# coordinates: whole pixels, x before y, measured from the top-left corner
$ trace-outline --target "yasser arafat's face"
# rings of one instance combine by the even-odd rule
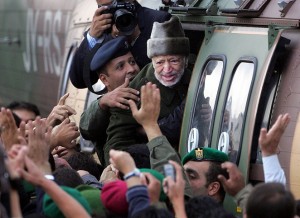
[[[186,60],[184,56],[180,55],[163,55],[159,56],[156,56],[152,58],[153,67],[155,72],[154,73],[157,80],[163,85],[167,87],[171,87],[175,85],[179,82],[183,75],[185,67],[185,64]]]

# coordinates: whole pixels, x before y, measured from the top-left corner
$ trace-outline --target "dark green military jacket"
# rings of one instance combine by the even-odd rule
[[[139,143],[147,143],[147,138],[141,138],[138,133],[138,129],[141,127],[132,116],[131,110],[125,110],[118,108],[111,108],[110,111],[111,115],[109,125],[107,129],[107,140],[106,144],[104,148],[105,160],[106,164],[108,164],[109,158],[109,153],[108,155],[110,149],[124,150],[128,146]],[[150,63],[143,68],[129,85],[132,88],[138,90],[149,81],[157,85],[160,90],[161,98],[161,107],[159,119],[167,116],[174,111],[174,110],[182,101],[186,96],[187,91],[191,74],[190,70],[185,70],[184,74],[180,81],[175,86],[171,87],[165,87],[156,79],[154,75],[154,71],[152,63]]]

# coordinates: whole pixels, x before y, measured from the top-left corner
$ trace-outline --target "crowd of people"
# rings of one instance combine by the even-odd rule
[[[63,96],[47,117],[41,118],[38,108],[33,104],[26,102],[14,102],[1,108],[0,115],[0,159],[1,217],[132,217],[223,218],[237,217],[224,209],[223,204],[226,194],[233,197],[241,216],[249,218],[293,218],[299,215],[299,203],[286,187],[286,178],[277,156],[278,143],[291,118],[288,114],[281,114],[270,129],[261,129],[259,140],[263,164],[265,182],[253,186],[245,183],[246,179],[235,163],[230,162],[227,154],[213,148],[199,146],[180,158],[177,152],[184,106],[191,73],[188,68],[189,40],[185,35],[178,18],[165,12],[152,10],[141,6],[134,0],[129,1],[135,5],[137,24],[130,32],[119,31],[113,23],[112,14],[104,12],[112,2],[111,0],[97,0],[99,8],[95,12],[91,26],[77,52],[69,74],[74,87],[93,90],[92,86],[97,80],[101,80],[105,86],[98,98],[82,113],[79,127],[69,118],[77,112],[65,103],[69,94]],[[97,158],[91,153],[83,152],[80,137],[95,143]],[[206,110],[206,117],[211,115],[211,110]]]

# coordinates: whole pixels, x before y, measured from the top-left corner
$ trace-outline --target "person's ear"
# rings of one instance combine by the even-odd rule
[[[105,74],[101,74],[103,73],[99,74],[99,78],[106,87],[109,86],[109,82],[107,78],[108,76]]]
[[[208,195],[211,196],[215,196],[218,192],[221,186],[221,185],[220,183],[216,181],[217,182],[213,182],[209,184],[208,189]]]

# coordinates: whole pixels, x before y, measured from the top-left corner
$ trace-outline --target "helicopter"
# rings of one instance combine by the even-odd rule
[[[205,146],[216,148],[228,154],[231,161],[237,164],[248,182],[255,184],[264,181],[262,161],[258,143],[259,132],[262,127],[269,128],[275,121],[280,113],[290,113],[291,121],[279,144],[278,156],[287,178],[287,185],[294,195],[296,199],[300,197],[299,177],[296,171],[300,156],[298,143],[299,127],[299,79],[300,72],[298,55],[300,51],[299,30],[299,16],[297,12],[300,6],[298,1],[205,1],[192,1],[188,6],[167,8],[171,13],[179,17],[185,30],[191,41],[191,46],[194,50],[195,57],[192,77],[189,87],[182,127],[180,143],[180,154],[184,155],[193,148]],[[199,121],[201,106],[205,102],[211,106],[212,114],[209,125],[202,125]],[[239,210],[233,206],[228,206],[239,215]]]
[[[155,1],[140,0],[140,3],[158,10],[164,10],[179,17],[186,35],[190,40],[191,53],[189,57],[189,67],[193,70],[187,96],[181,131],[179,151],[181,157],[195,147],[210,147],[218,149],[228,154],[231,161],[237,164],[247,182],[254,184],[264,181],[262,159],[258,142],[261,127],[270,128],[280,113],[290,113],[291,120],[279,144],[278,156],[287,178],[287,188],[292,191],[296,199],[300,199],[300,177],[297,169],[300,162],[300,118],[299,114],[300,106],[300,2],[295,0],[187,0],[178,5],[176,0],[172,0],[173,4],[167,7]],[[66,103],[78,112],[73,117],[74,122],[79,123],[80,115],[97,96],[86,89],[76,89],[69,80],[70,67],[75,53],[91,23],[93,14],[97,7],[96,2],[87,0],[62,2],[56,0],[52,2],[37,0],[23,2],[15,0],[1,0],[0,5],[0,53],[1,57],[0,104],[4,104],[13,99],[24,99],[38,104],[44,114],[48,113],[62,95],[70,93]],[[201,124],[201,107],[203,103],[211,105],[211,117],[206,125]],[[227,196],[224,202],[225,207],[240,217],[241,212],[234,203],[231,197]],[[100,83],[95,86],[104,86]]]

